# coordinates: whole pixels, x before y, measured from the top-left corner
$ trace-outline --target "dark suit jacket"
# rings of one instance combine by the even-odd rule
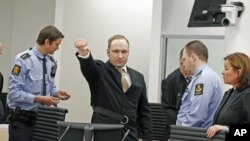
[[[162,80],[161,86],[162,94],[161,99],[161,103],[165,111],[166,115],[166,119],[167,125],[165,133],[165,135],[166,141],[169,137],[170,133],[170,126],[168,125],[175,125],[176,123],[177,115],[181,101],[182,94],[184,93],[187,86],[187,84],[186,80],[182,74],[181,73],[179,68],[170,73],[167,78]]]
[[[91,54],[88,59],[84,59],[77,56],[80,63],[82,73],[86,79],[89,85],[91,93],[91,106],[97,106],[105,108],[117,113],[128,116],[130,120],[137,122],[142,133],[143,139],[150,140],[152,139],[152,128],[150,107],[149,106],[146,93],[146,87],[143,75],[131,68],[127,67],[128,72],[131,78],[132,84],[125,94],[122,89],[122,85],[120,79],[121,76],[117,69],[108,61],[106,63],[97,60],[93,60]],[[94,112],[92,118],[92,123],[119,123],[121,122],[110,117]],[[126,124],[124,127],[124,133],[128,128],[131,131],[128,137],[128,141],[138,141],[139,135],[136,128]]]
[[[183,94],[187,85],[186,79],[184,77],[181,73],[179,68],[178,68],[170,74],[168,76],[166,79],[162,80],[161,86],[162,94],[161,98],[161,102],[163,106],[167,116],[167,122],[170,124],[174,124],[176,123],[177,113],[179,109],[177,109],[177,102],[178,94]]]
[[[250,124],[250,86],[242,91],[235,90],[231,89],[225,93],[223,98],[215,114],[214,120],[214,124],[229,125],[248,124]]]

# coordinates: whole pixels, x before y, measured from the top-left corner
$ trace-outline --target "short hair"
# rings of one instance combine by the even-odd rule
[[[245,54],[240,52],[237,52],[230,54],[225,57],[224,56],[224,61],[227,60],[231,65],[234,71],[236,71],[240,69],[242,70],[242,74],[239,77],[240,84],[236,89],[241,91],[250,86],[250,58]]]
[[[200,60],[205,61],[203,62],[207,62],[208,60],[208,52],[207,48],[201,41],[197,40],[194,40],[186,44],[185,48],[188,56],[191,56],[192,53],[196,54]]]
[[[183,55],[183,52],[184,48],[182,48],[179,55],[179,59],[180,61]]]
[[[119,34],[115,35],[109,38],[108,41],[108,48],[110,48],[112,41],[116,39],[125,39],[128,44],[128,48],[129,46],[129,42],[127,38],[123,35]]]
[[[64,38],[64,35],[55,27],[51,25],[44,27],[40,32],[39,34],[36,42],[38,43],[36,44],[42,45],[44,44],[46,39],[49,39],[50,43],[51,43],[59,38]]]

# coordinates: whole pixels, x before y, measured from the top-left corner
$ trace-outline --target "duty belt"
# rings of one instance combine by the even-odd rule
[[[15,121],[19,121],[30,125],[34,125],[34,124],[36,120],[36,112],[31,111],[21,110],[20,107],[16,107],[18,108],[12,109],[8,108],[9,112],[9,115],[10,121],[14,122]]]
[[[129,117],[125,115],[120,115],[122,114],[117,113],[105,108],[100,107],[96,106],[98,107],[94,107],[93,110],[97,113],[99,113],[107,116],[117,120],[121,122],[120,123],[124,125],[127,124],[132,126],[136,126],[136,122],[129,119]]]

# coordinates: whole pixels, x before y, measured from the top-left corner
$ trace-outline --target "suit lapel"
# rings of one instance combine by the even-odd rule
[[[136,82],[139,80],[136,80],[137,76],[136,77],[136,73],[132,72],[134,71],[128,67],[127,66],[127,70],[130,76],[131,81],[131,85],[128,89],[128,91],[132,88],[136,86]]]
[[[223,107],[224,107],[225,104],[228,100],[230,96],[233,92],[233,89],[230,89],[225,95],[225,99],[224,97],[222,101],[221,102],[221,103],[217,109],[218,109],[217,112],[216,111],[214,118],[215,116],[214,120],[214,123],[218,122],[217,121],[218,115]]]
[[[122,91],[121,77],[121,75],[119,71],[108,61],[106,63],[108,67],[110,74],[111,72],[112,79],[113,79],[115,83],[119,84],[119,85]]]

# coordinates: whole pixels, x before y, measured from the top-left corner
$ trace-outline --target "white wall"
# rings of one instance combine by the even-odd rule
[[[162,19],[163,1],[161,0],[154,0],[153,3],[152,19],[151,34],[151,42],[149,66],[149,73],[148,92],[148,98],[150,102],[157,102],[159,101],[160,87],[160,80],[162,71],[161,67],[162,61],[162,47],[161,49],[162,41],[161,35],[162,33]]]
[[[3,42],[3,43],[5,47],[3,50],[3,54],[0,55],[0,70],[4,76],[4,86],[2,91],[5,92],[8,90],[6,89],[8,80],[7,77],[9,72],[10,66],[11,54],[12,36],[12,27],[13,23],[14,5],[14,0],[0,0],[0,41]]]
[[[151,24],[152,14],[152,0],[108,0],[110,1],[102,0],[71,0],[69,1],[65,0],[63,6],[64,4],[63,22],[62,29],[65,34],[65,38],[61,50],[61,58],[60,87],[69,91],[72,96],[71,100],[60,104],[63,106],[68,107],[69,113],[67,116],[67,120],[76,121],[82,121],[89,122],[92,112],[90,105],[90,94],[88,85],[85,79],[81,74],[78,60],[76,59],[75,54],[76,50],[73,46],[74,40],[79,37],[84,37],[88,40],[88,44],[95,59],[100,59],[106,62],[107,60],[106,51],[108,38],[115,34],[123,34],[130,40],[130,54],[128,64],[131,67],[143,73],[147,83],[148,81],[149,56]]]
[[[238,51],[243,52],[250,56],[250,45],[249,41],[250,33],[250,25],[249,27],[250,19],[250,1],[244,0],[238,0],[244,3],[244,10],[241,15],[242,16],[238,19],[238,23],[236,26],[232,26],[226,27],[225,42],[226,46],[225,55]],[[227,1],[230,2],[230,1],[231,0]]]
[[[0,70],[3,74],[5,79],[4,83],[3,92],[7,91],[8,78],[11,68],[10,68],[12,61],[18,52],[25,50],[35,45],[37,36],[40,29],[46,25],[50,25],[54,24],[55,8],[55,1],[47,0],[21,0],[23,1],[17,0],[0,0],[0,20],[1,18],[0,27],[0,40],[5,44],[5,48],[3,53],[0,57]]]

